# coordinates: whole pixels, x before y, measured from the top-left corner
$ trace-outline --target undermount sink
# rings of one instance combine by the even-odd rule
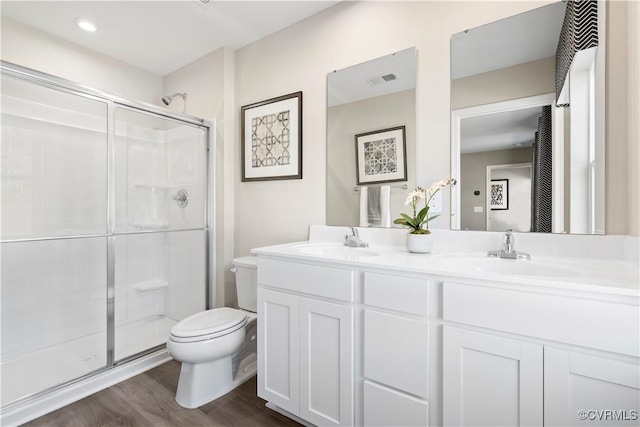
[[[578,264],[567,261],[555,261],[550,259],[517,260],[488,257],[482,254],[463,254],[453,253],[451,254],[440,254],[432,256],[432,261],[450,269],[455,269],[461,271],[467,271],[480,273],[497,274],[516,276],[520,276],[552,278],[582,277],[589,273],[589,269],[583,264]]]
[[[330,258],[353,259],[376,256],[380,255],[380,253],[368,248],[349,247],[336,243],[310,243],[306,244],[294,245],[292,248],[303,254],[321,256]]]

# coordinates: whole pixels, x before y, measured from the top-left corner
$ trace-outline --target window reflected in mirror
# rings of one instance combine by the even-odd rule
[[[604,47],[597,46],[582,50],[578,47],[565,81],[560,83],[561,96],[557,86],[556,56],[566,63],[566,42],[561,39],[575,18],[575,13],[566,13],[575,4],[571,1],[556,3],[453,35],[451,39],[451,141],[452,175],[460,181],[452,190],[452,229],[473,230],[599,234],[604,234],[604,164],[603,160],[604,118]],[[505,198],[503,207],[495,203],[497,196]],[[604,29],[597,24],[594,31],[595,36]],[[509,186],[496,185],[507,181]]]

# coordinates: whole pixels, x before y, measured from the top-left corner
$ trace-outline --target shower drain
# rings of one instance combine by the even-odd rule
[[[87,355],[82,357],[77,361],[80,363],[89,363],[95,360],[96,359],[96,355]]]

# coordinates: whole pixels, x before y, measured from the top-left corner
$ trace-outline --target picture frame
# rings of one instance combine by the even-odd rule
[[[490,186],[490,210],[509,210],[509,179],[492,179]]]
[[[405,125],[363,133],[355,135],[356,151],[356,173],[357,185],[375,184],[402,181],[407,181],[406,131]]]
[[[241,136],[242,182],[279,180],[302,179],[302,91],[299,91],[241,107]]]

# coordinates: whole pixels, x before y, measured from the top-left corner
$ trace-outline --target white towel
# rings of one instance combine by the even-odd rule
[[[368,187],[360,187],[360,222],[359,226],[364,227],[390,227],[390,186],[379,186],[379,197],[369,197]]]

